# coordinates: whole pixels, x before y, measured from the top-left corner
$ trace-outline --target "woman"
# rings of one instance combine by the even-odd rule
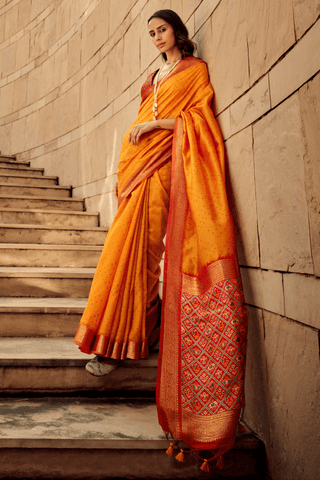
[[[209,80],[206,64],[193,56],[194,46],[180,17],[171,10],[160,10],[148,20],[148,29],[154,45],[159,49],[165,62],[161,68],[148,77],[141,91],[142,99],[138,117],[124,138],[118,167],[119,193],[119,209],[109,232],[94,278],[87,305],[74,340],[84,352],[98,355],[85,368],[94,375],[109,374],[123,358],[137,359],[149,357],[148,344],[156,342],[159,324],[160,302],[158,293],[160,269],[159,264],[164,251],[163,238],[167,232],[165,259],[161,331],[157,387],[157,400],[159,423],[173,438],[167,454],[172,455],[174,446],[182,439],[192,450],[217,449],[213,459],[219,457],[233,446],[243,400],[243,389],[247,322],[237,259],[233,223],[228,206],[225,189],[223,140],[212,111],[213,90]],[[204,459],[203,469],[208,470],[208,461]],[[176,458],[183,461],[183,450]]]

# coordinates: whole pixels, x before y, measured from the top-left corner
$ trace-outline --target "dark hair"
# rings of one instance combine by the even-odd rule
[[[196,48],[196,44],[189,38],[189,34],[187,29],[178,14],[173,11],[169,9],[164,9],[155,12],[148,20],[148,24],[154,18],[160,18],[162,19],[172,26],[175,34],[176,43],[178,47],[182,53],[182,59],[188,56],[192,56]],[[161,53],[164,60],[167,60],[167,57],[165,53]]]

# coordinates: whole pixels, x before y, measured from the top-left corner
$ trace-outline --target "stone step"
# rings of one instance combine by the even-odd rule
[[[5,174],[0,172],[0,184],[8,184],[8,185],[12,184],[17,185],[17,184],[25,186],[29,185],[40,186],[51,186],[58,185],[58,177],[53,177],[36,175],[16,174]]]
[[[0,289],[2,297],[55,297],[78,298],[84,298],[88,297],[95,270],[95,268],[53,268],[31,267],[0,267]]]
[[[33,245],[27,244],[0,244],[0,266],[17,267],[57,267],[74,268],[89,267],[94,268],[96,267],[102,250],[102,246],[88,245],[43,245],[37,244]]]
[[[74,198],[44,197],[29,196],[15,195],[0,195],[0,208],[34,209],[48,210],[79,211],[84,211],[84,203],[83,199]]]
[[[11,164],[3,164],[0,160],[0,176],[3,174],[17,174],[39,176],[44,175],[44,168],[33,168],[26,166],[20,165],[22,166],[18,166]]]
[[[74,337],[83,312],[87,303],[87,298],[28,298],[2,297],[0,300],[0,337]]]
[[[0,208],[0,224],[13,224],[58,226],[71,227],[99,227],[99,213],[77,212],[63,212],[56,210],[24,209],[8,208]]]
[[[6,155],[4,155],[0,154],[0,163],[10,163],[20,165],[27,166],[31,165],[29,161],[18,161],[16,160],[16,156]]]
[[[11,175],[31,175],[39,177],[39,176],[44,175],[44,168],[34,168],[9,164],[2,164],[0,160],[0,177],[4,172],[4,174]]]
[[[21,478],[88,479],[92,480],[111,479],[155,479],[159,480],[176,479],[219,478],[223,477],[262,480],[262,476],[256,477],[259,456],[260,442],[250,431],[237,436],[234,448],[224,455],[224,469],[219,471],[212,462],[210,474],[204,474],[200,469],[202,461],[193,454],[185,454],[185,462],[181,463],[166,454],[168,443],[158,422],[156,406],[152,400],[134,399],[121,400],[58,398],[42,399],[0,399],[0,413],[1,431],[0,435],[1,477]]]
[[[59,185],[51,186],[28,185],[16,184],[5,184],[0,182],[0,195],[17,195],[21,196],[24,195],[28,196],[45,197],[71,197],[71,186],[57,186]]]
[[[0,224],[0,243],[41,244],[74,245],[74,244],[83,245],[103,245],[107,234],[107,229],[100,227],[59,227],[36,225],[20,225]]]
[[[157,353],[152,353],[148,359],[138,360],[126,360],[113,372],[109,376],[95,377],[89,374],[84,368],[86,363],[95,356],[82,353],[73,342],[73,337],[69,338],[0,338],[0,394],[21,394],[25,396],[31,393],[67,393],[74,394],[78,392],[93,391],[115,391],[120,392],[133,391],[154,392],[156,383]]]

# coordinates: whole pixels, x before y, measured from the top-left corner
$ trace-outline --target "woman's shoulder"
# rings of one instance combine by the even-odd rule
[[[184,69],[187,69],[193,67],[199,67],[195,69],[197,70],[200,69],[200,71],[204,70],[207,71],[207,66],[206,62],[199,58],[191,56],[187,56],[189,57],[185,57],[181,63],[182,65],[180,66]]]
[[[184,62],[188,63],[191,66],[201,64],[206,64],[202,59],[197,57],[192,56],[188,56],[184,58]]]

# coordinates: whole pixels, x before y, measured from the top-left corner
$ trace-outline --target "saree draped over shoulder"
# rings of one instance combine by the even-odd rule
[[[199,59],[188,57],[180,62],[162,84],[158,96],[158,118],[176,118],[174,131],[156,129],[141,138],[137,147],[128,142],[129,129],[124,138],[118,169],[119,189],[119,209],[108,234],[92,285],[88,302],[74,341],[85,352],[116,358],[144,358],[148,356],[148,338],[157,321],[159,313],[158,288],[160,270],[159,263],[164,251],[163,238],[167,232],[165,255],[160,347],[157,384],[157,402],[159,422],[165,432],[169,432],[176,441],[181,440],[192,449],[218,449],[216,457],[233,447],[240,413],[244,403],[243,395],[247,321],[237,257],[233,222],[226,197],[223,140],[212,111],[213,90],[209,80],[206,64]],[[142,88],[142,101],[135,125],[152,120],[153,93],[152,73]]]

